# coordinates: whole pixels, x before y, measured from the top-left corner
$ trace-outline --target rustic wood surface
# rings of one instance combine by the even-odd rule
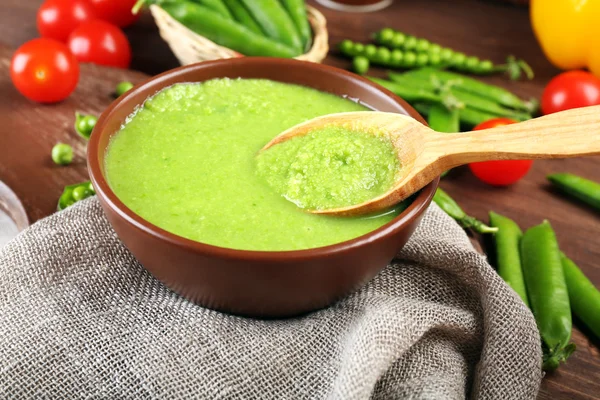
[[[8,77],[10,50],[6,47],[0,47],[0,179],[12,187],[23,202],[30,219],[34,221],[52,213],[64,185],[87,179],[84,156],[85,144],[74,132],[72,127],[74,111],[100,113],[111,101],[111,91],[116,83],[125,79],[137,82],[147,77],[142,73],[83,65],[80,83],[74,95],[61,104],[49,106],[37,105],[21,97],[12,86]],[[415,1],[397,0],[391,8],[373,14],[346,14],[320,8],[328,19],[332,51],[326,62],[346,69],[350,63],[336,55],[335,46],[343,37],[366,42],[370,33],[384,26],[390,26],[469,53],[501,62],[506,55],[511,54],[527,59],[537,73],[533,81],[511,82],[502,77],[486,78],[490,82],[502,85],[523,97],[539,97],[546,82],[558,72],[545,59],[534,39],[525,8],[473,0],[425,0]],[[566,160],[536,161],[532,170],[525,179],[510,188],[492,188],[478,181],[465,168],[454,171],[441,185],[471,214],[485,220],[490,209],[513,218],[524,228],[537,224],[546,218],[552,222],[563,250],[578,264],[596,285],[600,285],[600,245],[600,219],[598,213],[551,190],[545,182],[545,174],[566,171],[599,180],[599,158],[580,158]],[[545,377],[539,399],[600,399],[600,340],[590,341],[582,324],[576,321],[573,337],[579,349],[560,370]],[[158,34],[149,15],[145,15],[136,25],[126,30],[131,42],[134,54],[132,68],[149,74],[154,74],[176,66],[177,62]],[[0,39],[14,48],[27,40],[36,37],[35,12],[42,0],[3,0],[0,9]],[[76,162],[68,167],[54,166],[50,158],[51,147],[59,141],[75,144]],[[384,71],[372,71],[382,75]]]

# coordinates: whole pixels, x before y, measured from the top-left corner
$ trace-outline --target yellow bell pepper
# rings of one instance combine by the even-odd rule
[[[556,66],[562,69],[573,69],[588,68],[591,72],[600,77],[600,0],[531,0],[530,15],[533,28],[539,42],[548,59]]]

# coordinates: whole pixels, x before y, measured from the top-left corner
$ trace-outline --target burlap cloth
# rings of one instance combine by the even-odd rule
[[[461,399],[466,397],[486,399],[531,399],[536,396],[542,375],[540,342],[533,316],[480,255],[474,251],[464,232],[435,205],[430,208],[419,228],[397,259],[361,290],[330,307],[299,318],[280,320],[255,320],[226,315],[194,305],[164,287],[147,272],[122,245],[104,217],[97,199],[88,199],[35,224],[0,250],[0,399]]]

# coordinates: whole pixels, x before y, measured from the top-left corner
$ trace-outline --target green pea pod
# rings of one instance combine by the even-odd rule
[[[191,0],[216,12],[220,15],[228,19],[233,19],[233,17],[226,5],[220,0]]]
[[[495,65],[489,60],[481,60],[475,56],[468,57],[464,54],[457,52],[450,48],[445,47],[432,43],[425,39],[416,37],[389,28],[385,28],[373,35],[374,39],[377,43],[393,49],[412,50],[422,53],[438,54],[447,53],[447,66],[474,74],[486,75],[501,72],[506,72],[511,79],[519,79],[523,71],[529,79],[533,79],[534,74],[530,66],[523,60],[518,60],[512,56],[508,56],[506,64],[500,65]]]
[[[499,115],[485,112],[479,110],[475,110],[469,107],[465,107],[460,110],[459,116],[461,124],[466,125],[464,126],[472,127],[477,125],[488,120],[500,117]],[[432,108],[433,104],[429,104],[421,102],[412,103],[412,104],[418,112],[424,115],[428,115]]]
[[[455,133],[460,131],[460,122],[459,120],[460,110],[456,109],[451,110],[440,104],[433,104],[429,112],[428,119],[429,127],[437,132],[450,133]]]
[[[286,11],[278,0],[242,0],[248,10],[261,28],[265,35],[301,53],[304,49],[300,36],[296,29],[294,23]]]
[[[437,104],[442,104],[447,108],[455,108],[459,109],[464,107],[464,104],[455,98],[452,94],[444,93],[438,93],[410,85],[403,85],[383,79],[372,77],[366,77],[370,80],[380,85],[401,97],[408,102],[427,102]]]
[[[525,304],[529,307],[529,303],[521,264],[520,251],[520,241],[522,236],[522,232],[518,225],[510,219],[494,212],[490,212],[490,226],[498,228],[498,232],[494,236],[494,241],[496,253],[496,261],[498,273],[503,279],[519,296]]]
[[[65,186],[57,204],[57,211],[63,210],[81,199],[89,197],[95,194],[95,191],[90,181],[86,181],[81,183]]]
[[[460,90],[455,85],[455,81],[442,81],[437,79],[437,75],[433,73],[425,75],[417,75],[410,73],[399,74],[390,71],[388,75],[393,82],[407,86],[419,87],[424,90],[433,91],[438,91],[442,88],[446,88],[461,102],[465,104],[465,106],[475,110],[479,110],[486,113],[514,119],[520,121],[531,119],[531,115],[527,113],[508,109],[494,101],[470,92]]]
[[[428,124],[430,128],[438,132],[451,133],[459,132],[460,128],[459,109],[450,109],[441,104],[433,104],[431,107],[428,117]],[[441,174],[442,179],[449,173],[449,169]]]
[[[239,52],[248,56],[266,56],[286,58],[291,58],[300,54],[291,48],[259,35],[232,20],[227,19],[205,7],[199,5],[188,1],[181,1],[172,3],[166,2],[160,6],[174,18],[193,31],[221,45]]]
[[[241,1],[242,0],[223,0],[229,9],[235,20],[252,31],[258,34],[263,35],[259,25],[255,21],[252,16]]]
[[[311,41],[311,28],[308,19],[306,6],[304,0],[281,0],[282,3],[295,25],[297,30],[299,33],[304,51],[308,51],[310,49]]]
[[[547,176],[547,179],[555,186],[562,191],[578,199],[599,210],[600,210],[600,184],[596,182],[583,178],[573,174],[565,173],[555,173]]]
[[[600,339],[600,292],[593,284],[583,273],[573,261],[561,253],[561,261],[569,295],[570,305],[573,313]]]
[[[572,325],[569,297],[556,236],[549,222],[545,220],[543,223],[527,230],[521,239],[521,258],[524,276],[530,303],[542,339],[545,345],[543,369],[548,370],[556,369],[560,363],[566,360],[575,348],[574,344],[570,344]]]
[[[527,112],[535,112],[537,108],[537,102],[525,102],[509,91],[498,86],[487,84],[481,81],[460,74],[433,68],[423,68],[418,70],[410,71],[404,74],[407,78],[409,77],[421,79],[431,79],[432,74],[443,83],[453,81],[453,88],[479,96],[488,99],[506,107]]]
[[[489,227],[482,222],[466,214],[458,204],[444,191],[440,188],[438,188],[434,196],[433,201],[445,212],[454,219],[464,228],[471,228],[480,233],[494,233],[499,230],[497,228]]]

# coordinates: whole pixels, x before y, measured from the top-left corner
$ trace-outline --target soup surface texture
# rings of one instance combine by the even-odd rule
[[[112,138],[105,157],[105,174],[111,188],[123,203],[142,218],[165,230],[189,239],[217,246],[236,249],[272,251],[304,249],[325,246],[358,237],[387,223],[406,207],[406,202],[387,212],[377,215],[350,218],[321,216],[307,213],[275,191],[257,171],[257,152],[273,137],[296,124],[318,116],[340,112],[368,110],[361,105],[346,99],[305,87],[259,79],[229,79],[223,78],[200,83],[179,84],[166,88],[147,100]]]

